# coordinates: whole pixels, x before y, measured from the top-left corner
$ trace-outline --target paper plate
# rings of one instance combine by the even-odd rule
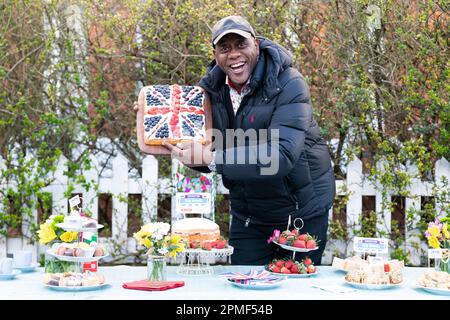
[[[12,273],[8,274],[0,274],[0,280],[11,280],[15,278],[16,276],[17,275],[21,273],[21,271],[19,270],[13,270]]]
[[[87,291],[103,289],[105,287],[110,285],[105,283],[104,284],[89,286],[56,286],[52,285],[44,284],[44,286],[53,290],[58,291],[72,292]]]
[[[382,290],[396,288],[401,286],[402,284],[403,283],[395,284],[369,284],[357,283],[353,282],[345,281],[346,284],[351,286],[355,288],[367,290]]]
[[[418,285],[420,286],[418,287],[428,292],[439,295],[443,295],[450,296],[450,289],[436,288],[422,286]]]

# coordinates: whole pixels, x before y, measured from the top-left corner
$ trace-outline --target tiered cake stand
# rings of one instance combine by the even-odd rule
[[[228,247],[223,249],[213,249],[209,250],[197,249],[187,249],[181,253],[181,263],[177,270],[177,274],[184,275],[213,275],[213,269],[209,264],[211,259],[221,258],[230,256],[233,252],[233,247],[228,244]]]
[[[75,266],[76,273],[83,273],[83,264],[87,262],[94,262],[99,260],[108,256],[107,252],[103,256],[81,257],[69,256],[57,255],[53,248],[51,248],[46,251],[46,254],[59,260],[64,261],[73,262]],[[88,286],[58,286],[50,285],[46,284],[45,286],[55,290],[62,291],[80,291],[95,290],[101,288],[108,284],[104,283],[103,284]],[[63,222],[56,225],[66,231],[72,231],[79,232],[78,238],[76,243],[77,245],[81,242],[83,232],[96,232],[104,226],[99,224],[94,228],[77,228],[66,226]]]
[[[273,242],[281,247],[286,250],[292,251],[292,259],[295,260],[295,256],[296,252],[303,252],[301,253],[312,251],[319,249],[318,245],[314,248],[309,249],[305,248],[300,248],[284,245],[279,243],[275,241],[273,241]],[[302,219],[301,218],[297,218],[293,220],[293,225],[295,229],[300,230],[304,227],[304,223]],[[291,216],[289,216],[287,228],[288,231],[291,224]],[[297,221],[301,222],[301,226],[299,227],[296,225]]]

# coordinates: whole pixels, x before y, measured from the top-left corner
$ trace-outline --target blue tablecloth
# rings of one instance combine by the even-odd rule
[[[218,275],[225,272],[235,271],[246,272],[252,269],[259,269],[263,267],[247,266],[213,266],[214,275],[190,276],[182,276],[176,272],[178,267],[174,266],[168,266],[168,280],[185,280],[185,286],[165,291],[146,291],[130,290],[122,288],[122,283],[146,279],[146,267],[126,266],[120,266],[104,267],[100,266],[99,270],[105,277],[108,285],[99,290],[78,292],[64,292],[56,291],[43,285],[44,270],[40,267],[31,273],[20,273],[14,280],[0,281],[0,299],[5,300],[23,299],[27,300],[40,299],[59,300],[76,299],[113,300],[117,299],[144,300],[148,299],[153,300],[438,300],[445,299],[450,300],[450,296],[432,294],[418,287],[417,278],[428,269],[424,268],[405,268],[403,272],[404,280],[401,286],[395,288],[383,290],[365,290],[357,289],[351,292],[341,293],[331,292],[316,288],[313,284],[326,285],[333,285],[347,289],[352,288],[345,284],[344,273],[337,271],[329,266],[318,267],[318,275],[308,278],[290,278],[276,288],[265,290],[254,290],[235,287]]]

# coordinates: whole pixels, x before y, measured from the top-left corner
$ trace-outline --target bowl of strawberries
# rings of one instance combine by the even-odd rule
[[[319,249],[317,237],[311,235],[308,233],[301,234],[297,228],[293,230],[285,230],[281,232],[278,230],[274,230],[274,234],[270,238],[268,242],[273,242],[283,248],[287,250],[298,252],[307,252]]]
[[[290,259],[274,259],[267,265],[265,267],[266,270],[274,274],[280,275],[284,275],[293,278],[297,277],[300,278],[313,276],[318,274],[317,269],[310,258],[308,256],[300,262]]]

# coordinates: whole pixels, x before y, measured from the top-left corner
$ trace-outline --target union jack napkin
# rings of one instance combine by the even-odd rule
[[[238,272],[229,272],[219,275],[228,279],[228,281],[244,284],[259,283],[275,283],[279,281],[284,280],[284,277],[273,275],[269,272],[265,270],[252,270],[246,273]]]

